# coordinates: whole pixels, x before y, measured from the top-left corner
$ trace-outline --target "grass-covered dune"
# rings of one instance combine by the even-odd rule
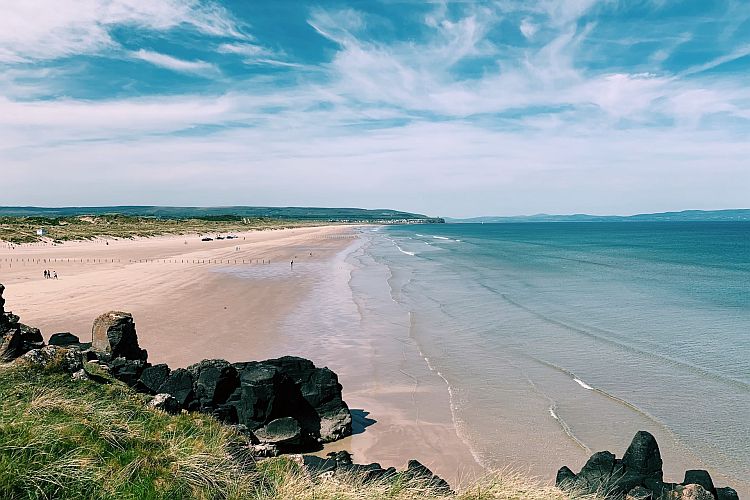
[[[495,475],[473,484],[461,485],[456,496],[434,495],[423,481],[399,478],[365,483],[362,477],[347,475],[312,478],[292,456],[255,461],[244,450],[248,443],[245,437],[205,414],[184,412],[174,416],[145,407],[149,397],[135,392],[115,379],[106,384],[87,380],[75,380],[54,364],[45,368],[16,364],[0,366],[0,498],[5,500],[26,499],[118,499],[283,499],[320,500],[377,499],[423,499],[456,498],[460,500],[499,499],[560,499],[583,498],[511,473]]]

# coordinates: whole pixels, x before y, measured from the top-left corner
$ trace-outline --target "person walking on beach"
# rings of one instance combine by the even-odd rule
[[[290,269],[293,270],[294,260],[291,260],[290,265]]]
[[[53,273],[53,275],[55,280],[59,279],[58,278],[58,276],[55,270]]]
[[[48,277],[47,270],[44,270],[43,275],[46,280]]]

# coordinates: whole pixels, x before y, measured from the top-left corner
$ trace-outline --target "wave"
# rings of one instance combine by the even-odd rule
[[[440,236],[431,236],[435,239],[447,240],[450,241],[451,239],[451,238]]]
[[[593,392],[594,388],[593,387],[587,384],[578,378],[574,377],[573,378],[573,379],[576,383],[582,387],[587,390],[592,390]]]

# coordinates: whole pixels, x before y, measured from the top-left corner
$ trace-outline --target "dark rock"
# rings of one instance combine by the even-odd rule
[[[453,492],[447,482],[438,476],[433,474],[431,470],[416,460],[410,460],[407,466],[407,470],[401,474],[408,479],[414,481],[424,481],[426,487],[438,494],[452,494]]]
[[[630,472],[647,476],[651,476],[659,479],[663,479],[662,465],[663,465],[658,445],[654,436],[645,431],[638,431],[632,441],[622,458],[622,464],[625,469]]]
[[[121,357],[117,357],[109,362],[108,365],[111,373],[116,379],[121,381],[132,387],[136,386],[145,367],[145,361],[128,359]]]
[[[159,388],[157,392],[170,394],[177,400],[181,408],[189,409],[190,404],[194,401],[193,380],[192,376],[187,369],[179,368],[172,371],[166,380]]]
[[[342,399],[342,387],[339,383],[337,375],[327,368],[318,368],[309,360],[302,358],[290,356],[286,356],[281,358],[264,361],[264,364],[278,367],[280,371],[292,379],[294,383],[298,386],[302,396],[314,411],[307,419],[299,419],[301,423],[311,435],[318,437],[323,442],[330,442],[351,434],[352,418],[348,407]]]
[[[612,480],[615,467],[615,455],[607,451],[602,451],[594,454],[590,457],[577,476],[579,486],[584,483],[588,486],[587,490],[595,491],[601,485],[609,485]]]
[[[60,333],[56,333],[51,335],[48,342],[49,345],[52,345],[64,347],[76,347],[81,345],[79,337],[68,332],[62,332]]]
[[[317,475],[328,472],[334,472],[337,468],[338,465],[335,459],[331,458],[324,459],[320,457],[308,455],[302,457],[304,467],[313,475]]]
[[[240,386],[228,399],[236,409],[238,422],[247,426],[250,430],[254,431],[274,419],[294,414],[292,408],[297,400],[302,399],[299,391],[290,380],[286,377],[275,367],[256,362],[249,363],[237,363],[233,365],[239,374]]]
[[[653,495],[651,491],[642,486],[636,486],[629,491],[625,497],[625,500],[653,500]]]
[[[689,470],[685,472],[685,476],[682,485],[697,484],[702,486],[707,491],[711,493],[714,497],[717,496],[717,492],[710,475],[706,470]]]
[[[147,403],[147,407],[160,410],[170,414],[178,414],[181,410],[180,403],[171,394],[162,393],[154,396],[152,400]]]
[[[571,471],[567,466],[562,466],[558,471],[556,477],[555,485],[559,488],[571,488],[575,485],[577,478],[576,474]]]
[[[204,360],[187,368],[194,380],[194,389],[200,411],[208,413],[218,412],[219,416],[226,420],[227,409],[224,405],[230,397],[240,386],[239,374],[234,366],[224,360]]]
[[[123,312],[111,311],[100,316],[95,320],[92,329],[92,347],[95,351],[109,355],[112,359],[120,357],[131,360],[147,361],[147,352],[139,347],[134,321],[131,314]]]
[[[4,333],[0,341],[0,360],[5,361],[10,361],[24,354],[22,335],[20,329],[16,328],[9,328]]]
[[[717,500],[739,500],[738,494],[733,488],[729,487],[725,487],[721,488],[716,488],[716,494]]]
[[[303,440],[302,429],[299,423],[293,417],[284,417],[273,420],[263,427],[253,432],[260,442],[274,444],[280,447],[298,446],[302,444]]]
[[[153,394],[157,394],[158,390],[170,375],[170,368],[165,364],[156,364],[158,365],[149,366],[144,369],[141,374],[136,387],[137,391]]]

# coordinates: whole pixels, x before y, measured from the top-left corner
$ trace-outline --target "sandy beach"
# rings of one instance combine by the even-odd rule
[[[54,332],[69,331],[85,341],[90,339],[92,320],[108,310],[122,310],[134,314],[141,346],[148,350],[151,363],[165,362],[174,367],[186,366],[206,358],[222,358],[232,361],[263,359],[288,354],[303,356],[337,371],[344,389],[344,397],[354,412],[355,436],[327,446],[323,453],[344,448],[353,452],[358,463],[377,461],[386,466],[403,467],[409,459],[416,458],[456,485],[483,473],[453,426],[447,384],[426,363],[411,339],[390,336],[391,329],[352,320],[342,314],[337,328],[326,328],[322,317],[315,320],[316,328],[309,332],[299,311],[315,309],[316,301],[326,293],[348,293],[346,256],[357,248],[359,238],[353,226],[318,227],[238,233],[238,239],[203,242],[198,235],[149,238],[21,245],[0,247],[0,281],[6,285],[7,308],[22,317],[22,322],[40,328],[46,340]],[[43,270],[55,271],[60,279],[44,279]]]

